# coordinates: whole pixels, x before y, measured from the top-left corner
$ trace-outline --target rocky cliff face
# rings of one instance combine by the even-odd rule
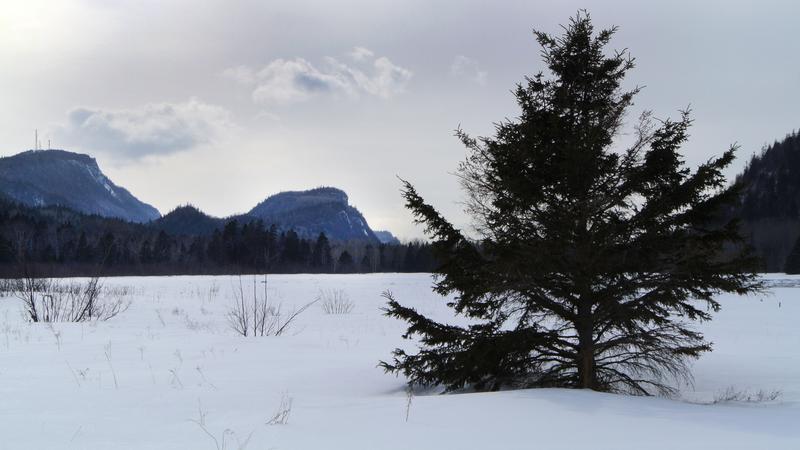
[[[94,159],[87,155],[60,150],[32,150],[9,157],[0,158],[0,192],[11,199],[29,206],[44,206],[61,205],[80,212],[108,217],[118,218],[133,222],[148,222],[161,216],[154,207],[140,201],[125,189],[115,184],[104,175]]]
[[[374,233],[381,243],[386,244],[394,244],[392,245],[400,244],[400,242],[390,231],[382,230],[374,230]]]
[[[264,220],[268,224],[275,224],[283,228],[292,228],[299,233],[313,237],[323,232],[331,238],[339,240],[349,240],[353,239],[379,241],[361,213],[355,208],[349,204],[347,194],[342,190],[330,187],[324,187],[305,191],[283,192],[269,197],[250,211],[247,215]]]
[[[346,193],[338,188],[325,187],[302,191],[283,192],[269,197],[247,213],[225,219],[211,217],[190,206],[180,207],[162,218],[155,208],[138,200],[125,189],[115,184],[103,174],[95,160],[91,156],[60,150],[32,150],[0,159],[0,194],[12,200],[31,207],[52,206],[63,206],[78,212],[142,223],[153,222],[154,227],[176,234],[203,235],[221,228],[227,219],[236,219],[242,222],[260,218],[268,226],[274,224],[283,230],[293,229],[301,235],[312,238],[323,232],[332,240],[368,240],[376,243],[397,241],[387,232],[379,236],[371,229],[363,215],[350,204]]]

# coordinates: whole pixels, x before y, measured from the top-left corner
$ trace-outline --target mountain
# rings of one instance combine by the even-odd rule
[[[374,230],[374,233],[380,242],[384,244],[394,244],[392,245],[400,244],[400,241],[390,232],[386,230]]]
[[[31,150],[13,156],[0,158],[0,192],[9,198],[29,206],[48,206],[61,205],[80,212],[142,223],[159,218],[161,214],[153,207],[140,201],[123,188],[116,185],[104,175],[93,158],[87,155],[60,150]]]
[[[384,245],[378,255],[372,241],[366,240],[342,242],[330,241],[327,248],[316,248],[317,236],[299,237],[293,233],[273,233],[270,226],[249,216],[221,219],[210,218],[192,207],[181,207],[161,219],[143,224],[77,212],[63,206],[28,206],[7,198],[0,192],[0,278],[18,277],[24,272],[46,276],[213,274],[278,273],[429,272],[436,266],[429,244],[418,242],[401,245]],[[216,222],[225,222],[224,230],[220,233],[190,235],[187,231],[200,233],[204,231],[193,226],[200,221],[212,226]],[[179,230],[173,234],[165,229],[173,226]]]
[[[800,235],[800,135],[793,133],[765,148],[758,155],[754,155],[743,172],[737,178],[737,182],[742,184],[743,190],[740,202],[732,213],[740,217],[744,234],[749,237],[751,245],[764,262],[766,271],[771,272],[783,271],[787,256]]]
[[[155,208],[138,200],[125,189],[116,185],[104,175],[93,158],[87,155],[60,150],[31,150],[9,157],[0,158],[0,194],[14,201],[31,207],[60,206],[82,213],[140,223],[152,222],[153,227],[173,235],[208,235],[223,227],[227,221],[234,219],[242,223],[260,219],[267,225],[275,224],[282,230],[294,229],[301,237],[314,238],[323,231],[330,239],[339,241],[362,240],[398,244],[392,233],[384,232],[377,236],[359,211],[348,203],[348,196],[344,191],[329,186],[303,191],[282,192],[269,197],[247,213],[223,219],[209,216],[193,206],[181,206],[162,217]]]
[[[222,228],[225,224],[225,220],[207,215],[192,205],[185,205],[177,208],[153,222],[152,225],[157,229],[176,235],[187,235],[191,236],[212,234],[214,230]]]
[[[323,231],[329,238],[339,240],[360,240],[379,241],[363,216],[359,211],[348,203],[348,196],[344,191],[331,187],[322,187],[305,191],[296,191],[282,192],[269,197],[251,210],[247,215],[260,219],[269,224],[275,224],[282,228],[292,228],[300,234],[306,236],[315,236]]]

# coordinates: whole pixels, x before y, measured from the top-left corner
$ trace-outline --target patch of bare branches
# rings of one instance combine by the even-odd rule
[[[355,305],[344,290],[340,289],[331,289],[327,290],[321,290],[317,296],[317,300],[320,304],[325,314],[337,315],[340,314],[348,314],[352,312],[355,307]]]
[[[233,301],[227,315],[228,323],[231,328],[240,335],[256,337],[263,336],[280,336],[288,330],[296,318],[314,304],[317,300],[308,303],[298,308],[284,312],[282,302],[272,302],[269,297],[269,293],[266,274],[262,282],[263,290],[259,289],[257,277],[253,277],[251,290],[249,286],[246,288],[240,276],[238,286],[234,286],[233,293]]]
[[[288,394],[284,392],[281,397],[280,404],[275,413],[266,423],[268,425],[284,425],[288,423],[289,417],[292,409],[292,405],[293,399]]]
[[[777,400],[781,397],[782,393],[780,390],[765,390],[749,391],[745,389],[739,389],[733,386],[730,386],[725,389],[715,394],[712,404],[717,404],[737,402],[744,403],[756,403],[773,402]]]
[[[30,276],[10,281],[10,292],[23,303],[26,317],[32,322],[83,322],[97,320],[108,320],[125,311],[130,306],[130,302],[125,299],[127,292],[116,288],[106,288],[101,285],[99,277],[90,278],[84,281],[77,281],[67,282],[52,278],[38,278]]]

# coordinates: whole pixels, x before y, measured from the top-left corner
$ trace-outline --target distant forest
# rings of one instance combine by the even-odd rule
[[[283,229],[245,215],[224,220],[211,218],[192,208],[183,208],[182,214],[172,214],[159,221],[143,224],[76,212],[64,207],[36,207],[24,206],[0,196],[0,277],[15,277],[25,267],[53,276],[105,275],[220,274],[253,273],[353,273],[384,272],[431,272],[436,265],[430,244],[422,242],[382,244],[374,240],[337,241],[324,235],[313,236],[289,229]],[[743,234],[762,261],[761,271],[800,273],[800,135],[794,132],[766,147],[751,158],[744,171],[735,180],[743,186],[740,201],[730,207],[724,217],[740,217]]]
[[[763,262],[763,270],[769,272],[779,272],[800,273],[800,135],[795,132],[788,135],[783,139],[763,148],[759,154],[753,156],[742,173],[735,180],[743,185],[743,190],[740,203],[732,209],[731,214],[740,218],[742,222],[742,230]]]
[[[191,235],[169,233],[150,224],[136,224],[120,220],[83,214],[61,207],[31,208],[0,198],[0,277],[15,277],[27,270],[46,276],[204,274],[273,273],[358,273],[381,272],[431,272],[435,264],[429,244],[422,242],[399,244],[385,244],[368,240],[341,242],[329,240],[324,232],[314,237],[302,236],[293,230],[283,230],[259,220],[232,219],[211,233]]]

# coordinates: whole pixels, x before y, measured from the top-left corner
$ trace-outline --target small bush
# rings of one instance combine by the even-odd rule
[[[198,410],[199,415],[197,419],[189,419],[193,422],[198,425],[203,432],[213,441],[214,445],[217,450],[228,450],[235,443],[231,442],[232,438],[236,441],[235,448],[239,450],[245,450],[254,432],[251,432],[246,439],[242,440],[237,436],[236,432],[229,428],[226,428],[220,432],[218,437],[210,431],[206,424],[206,419],[207,413],[203,410],[201,405],[199,405]]]
[[[716,404],[736,402],[751,403],[756,403],[771,402],[777,400],[782,394],[782,392],[778,390],[773,390],[767,391],[763,390],[753,391],[749,391],[742,389],[738,389],[733,386],[730,386],[725,389],[717,393],[714,398],[711,404]]]
[[[266,425],[284,425],[288,423],[289,418],[292,408],[292,398],[286,393],[282,393],[280,404],[272,418],[267,421]]]
[[[218,296],[220,290],[220,286],[214,280],[210,286],[206,294],[206,301],[210,303],[215,300]]]
[[[26,317],[32,322],[82,322],[96,320],[108,320],[125,311],[130,306],[130,302],[123,299],[127,292],[105,288],[101,285],[98,277],[91,278],[84,282],[75,282],[67,283],[56,279],[27,277],[22,279],[13,280],[11,289],[14,295],[24,303]]]
[[[6,296],[9,295],[13,293],[13,285],[12,280],[6,279],[0,279],[0,297]]]
[[[240,276],[239,286],[234,288],[233,292],[234,296],[233,303],[227,314],[229,326],[241,336],[279,336],[289,329],[293,321],[301,314],[317,301],[316,300],[288,312],[282,311],[282,303],[272,303],[269,298],[265,275],[263,294],[258,287],[257,277],[253,277],[252,296],[249,289],[245,289]]]
[[[332,289],[328,290],[321,290],[317,296],[317,300],[326,314],[349,314],[354,310],[355,306],[345,291],[338,289]]]

